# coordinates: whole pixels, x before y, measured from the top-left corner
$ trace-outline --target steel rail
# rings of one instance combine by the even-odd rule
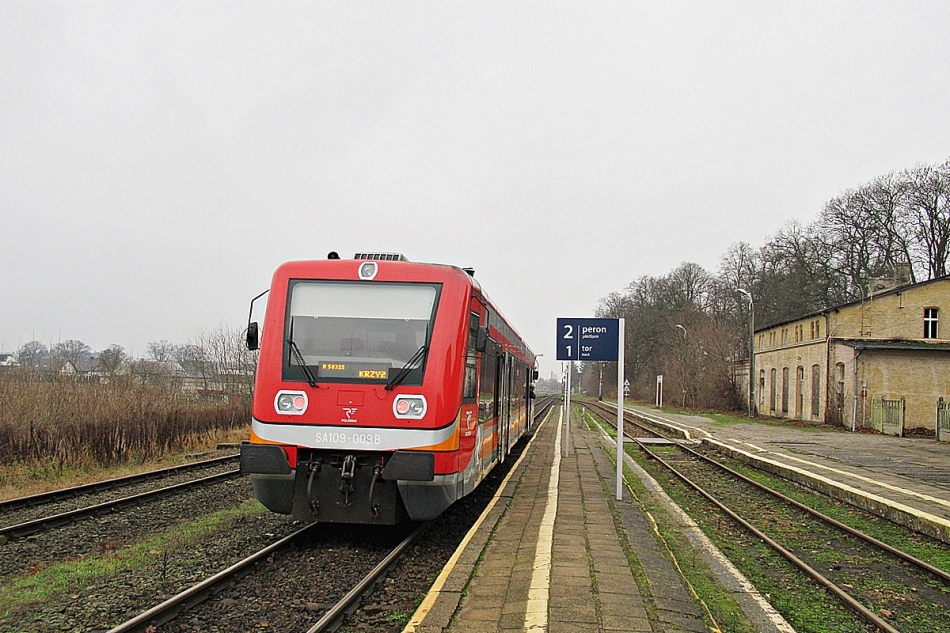
[[[432,523],[426,522],[420,525],[409,535],[335,605],[312,627],[306,633],[320,633],[336,631],[343,622],[344,617],[352,614],[356,610],[364,596],[369,594],[376,584],[415,541],[420,534]]]
[[[109,630],[108,633],[132,633],[143,632],[167,622],[183,611],[205,600],[222,585],[243,573],[249,567],[262,558],[268,556],[321,524],[313,523],[305,527],[156,606]],[[310,629],[307,633],[319,633],[336,630],[342,623],[344,618],[355,611],[361,599],[370,592],[378,581],[399,559],[431,522],[421,524],[392,551],[359,583],[351,590]],[[556,397],[541,398],[535,420],[542,416],[556,402]]]
[[[369,593],[378,581],[391,567],[429,524],[429,522],[421,525],[415,530],[375,568],[342,599],[323,616],[307,633],[331,633],[341,626],[345,617],[355,611],[363,597]],[[534,417],[535,422],[544,416],[556,401],[556,397],[551,396],[541,400]]]
[[[159,604],[143,612],[137,616],[109,630],[108,633],[119,633],[142,632],[171,620],[181,611],[201,602],[208,598],[214,590],[237,576],[259,560],[286,546],[309,531],[313,530],[320,524],[312,523],[197,584]]]
[[[172,467],[79,485],[12,499],[0,501],[0,512],[18,509],[25,507],[34,506],[62,500],[89,493],[103,491],[162,478],[189,471],[238,460],[240,456],[235,454]]]
[[[80,508],[69,511],[0,528],[0,538],[14,539],[72,522],[78,519],[101,512],[114,510],[134,505],[151,498],[172,494],[191,487],[210,484],[222,480],[236,477],[240,475],[240,470],[234,470],[178,484],[114,500]]]
[[[818,583],[835,595],[858,615],[861,619],[887,633],[900,633],[900,631],[892,626],[837,585],[763,532],[744,519],[716,498],[678,471],[674,467],[650,450],[641,442],[635,440],[640,448],[686,484],[704,497],[746,530],[769,545],[772,549],[779,553]]]
[[[861,619],[887,633],[900,633],[900,631],[881,618],[844,590],[798,557],[793,553],[750,523],[671,465],[635,437],[629,437],[639,446],[641,450],[714,505],[738,524],[765,543],[818,583],[824,587],[850,608]],[[724,466],[699,454],[685,446],[679,441],[673,440],[673,444],[682,450],[706,460],[723,469],[732,471]],[[796,506],[815,514],[816,518],[826,520],[834,526],[838,522],[793,500],[785,498]],[[781,494],[750,480],[756,486],[781,498]],[[877,545],[876,539],[862,534],[859,538],[863,538],[872,545]],[[629,412],[624,411],[625,419],[634,417]],[[886,552],[893,549],[882,543]],[[920,561],[929,570],[932,566]],[[743,479],[747,479],[738,473],[734,473]],[[849,533],[853,530],[844,526]],[[915,557],[908,557],[916,561]],[[658,435],[663,435],[650,430]]]
[[[683,445],[677,441],[673,441],[679,448],[691,455],[728,473],[738,479],[774,496],[779,499],[839,529],[908,563],[931,573],[950,583],[950,573],[947,572],[856,529],[851,527],[804,504],[764,485],[714,460]]]
[[[908,563],[939,577],[946,582],[950,583],[950,573],[947,572],[856,529],[744,475],[711,458],[696,451],[687,446],[680,440],[673,438],[667,438],[674,444],[690,455],[723,471],[738,479],[791,505],[828,524],[843,531]],[[647,428],[634,421],[634,415],[625,411],[625,418],[629,417],[631,422],[643,428]],[[609,412],[609,408],[601,406],[601,409]],[[650,430],[658,435],[663,434]]]

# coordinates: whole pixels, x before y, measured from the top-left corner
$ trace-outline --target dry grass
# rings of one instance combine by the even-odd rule
[[[70,479],[70,485],[101,477],[101,471],[109,470],[112,477],[122,470],[139,470],[166,465],[185,453],[212,450],[217,443],[238,441],[247,436],[250,417],[250,401],[234,395],[226,402],[197,402],[174,389],[151,385],[137,385],[125,379],[108,384],[92,384],[61,377],[43,379],[27,373],[0,371],[0,496],[21,496],[38,482]],[[13,487],[15,494],[6,494]]]

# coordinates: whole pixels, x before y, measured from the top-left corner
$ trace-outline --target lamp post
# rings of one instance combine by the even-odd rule
[[[752,294],[748,291],[739,287],[737,290],[748,298],[749,314],[749,352],[750,356],[749,363],[749,383],[748,406],[748,415],[751,419],[754,414],[754,370],[755,366],[754,359],[754,306]]]
[[[683,406],[686,407],[687,393],[687,361],[684,349],[683,364]],[[683,334],[684,342],[684,346],[687,339],[687,331],[685,327],[680,324],[676,324],[675,327],[682,330]]]

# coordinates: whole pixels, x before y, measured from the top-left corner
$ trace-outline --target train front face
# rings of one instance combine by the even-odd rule
[[[285,263],[274,274],[262,335],[255,387],[251,440],[241,446],[241,469],[251,477],[256,497],[269,509],[301,520],[343,523],[395,524],[407,518],[421,521],[436,517],[459,496],[460,412],[471,282],[468,274],[454,267],[393,261],[329,260]]]

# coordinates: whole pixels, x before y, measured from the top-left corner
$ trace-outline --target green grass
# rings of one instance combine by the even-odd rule
[[[137,544],[111,552],[57,564],[29,576],[19,578],[0,589],[0,613],[7,614],[20,611],[76,588],[101,582],[124,572],[156,566],[155,574],[161,574],[161,569],[167,556],[186,549],[242,520],[265,514],[266,510],[259,502],[252,500],[237,508],[220,511],[172,528],[164,533]]]
[[[754,469],[740,461],[730,458],[721,461],[734,470],[824,514],[946,571],[950,572],[950,548],[945,544],[876,516],[867,513],[842,502],[805,490],[793,483],[766,472]]]

